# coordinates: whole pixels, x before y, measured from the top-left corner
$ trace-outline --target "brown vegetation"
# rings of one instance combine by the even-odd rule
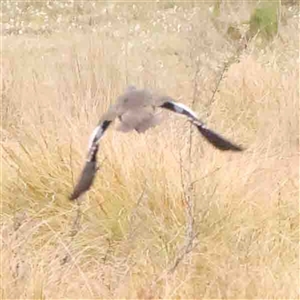
[[[243,20],[250,18],[254,5],[246,1],[237,6],[223,1],[216,17],[208,4],[145,3],[141,4],[96,4],[92,10],[92,2],[70,11],[60,25],[56,18],[58,13],[49,13],[48,26],[40,16],[35,19],[24,12],[24,30],[6,26],[2,36],[1,181],[2,268],[0,286],[3,299],[112,298],[299,298],[299,257],[298,154],[299,136],[298,127],[299,76],[298,21],[285,6],[281,13],[288,12],[285,24],[279,23],[277,36],[262,48],[255,40],[231,39],[225,34],[233,21],[238,22],[241,36],[246,36]],[[188,105],[192,105],[202,119],[214,129],[246,146],[247,150],[241,154],[220,152],[206,143],[196,130],[189,135],[190,126],[186,119],[172,115],[164,120],[164,125],[150,130],[144,136],[134,133],[124,134],[111,129],[102,139],[98,154],[100,169],[93,187],[78,206],[67,199],[84,162],[89,135],[102,114],[128,84],[160,90]],[[187,197],[192,199],[193,229],[194,234],[192,249],[185,251],[189,222]],[[26,31],[30,18],[34,29]],[[227,61],[227,72],[221,73]],[[54,30],[40,30],[43,26]],[[72,27],[72,16],[77,19]]]

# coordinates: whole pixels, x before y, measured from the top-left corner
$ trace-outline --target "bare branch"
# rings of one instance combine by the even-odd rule
[[[194,192],[194,185],[195,181],[192,181],[191,170],[192,172],[192,146],[193,148],[192,139],[192,124],[190,124],[189,144],[188,151],[188,166],[186,171],[187,177],[185,180],[184,171],[184,165],[181,153],[180,154],[180,172],[182,189],[184,194],[185,207],[186,217],[186,225],[185,242],[182,248],[178,252],[173,264],[168,270],[168,274],[174,272],[180,263],[194,248],[194,240],[197,236],[194,231],[194,213],[195,209]],[[196,62],[196,67],[194,75],[194,82],[193,95],[191,107],[193,108],[196,101],[198,88],[198,76],[200,72],[200,61],[197,57]]]

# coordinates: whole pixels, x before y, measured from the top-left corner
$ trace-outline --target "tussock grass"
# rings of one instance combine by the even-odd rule
[[[211,96],[220,70],[220,63],[235,55],[236,45],[229,43],[209,20],[206,4],[179,6],[174,2],[167,6],[109,6],[103,23],[111,22],[110,27],[101,30],[98,22],[93,28],[98,30],[75,29],[67,33],[59,30],[51,35],[24,35],[3,37],[2,59],[1,192],[2,259],[1,288],[2,299],[23,298],[199,298],[299,298],[299,257],[298,154],[299,134],[298,113],[299,87],[297,22],[292,17],[285,26],[279,26],[279,35],[267,49],[257,51],[252,43],[228,69],[213,100]],[[196,99],[194,107],[211,127],[247,147],[242,154],[221,153],[205,143],[197,132],[192,131],[192,160],[189,159],[190,144],[189,125],[185,119],[163,112],[164,125],[150,130],[144,135],[122,133],[110,130],[102,140],[99,153],[100,169],[93,187],[78,205],[67,200],[84,161],[88,137],[101,115],[128,83],[161,90],[189,105]],[[196,237],[194,247],[172,273],[168,272],[178,256],[186,238],[185,188],[192,182],[193,186],[194,213]]]

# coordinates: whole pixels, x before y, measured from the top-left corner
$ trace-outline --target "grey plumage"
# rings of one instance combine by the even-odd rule
[[[135,130],[138,132],[144,132],[148,129],[160,123],[160,119],[156,111],[156,106],[154,100],[153,94],[146,90],[137,90],[135,87],[131,86],[125,93],[118,98],[115,106],[115,110],[120,122],[119,127],[118,125],[117,130],[125,132]]]
[[[219,134],[208,128],[204,124],[193,111],[183,104],[175,102],[171,97],[154,93],[148,90],[141,90],[137,89],[133,86],[129,86],[126,90],[117,100],[102,117],[91,135],[88,148],[89,150],[89,156],[85,166],[81,174],[79,181],[70,197],[73,200],[77,198],[83,193],[89,189],[93,182],[97,170],[96,163],[96,156],[98,149],[98,143],[105,132],[114,120],[118,117],[119,123],[117,130],[128,132],[134,130],[140,133],[144,132],[148,129],[160,123],[161,119],[157,111],[157,108],[167,109],[173,112],[184,115],[189,118],[206,140],[215,147],[223,151],[231,150],[232,151],[243,151],[242,147],[235,144],[226,139]]]

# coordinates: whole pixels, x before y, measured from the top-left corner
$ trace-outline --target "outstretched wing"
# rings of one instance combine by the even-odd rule
[[[107,130],[109,126],[112,122],[111,120],[102,120],[104,121],[100,121],[98,125],[93,131],[89,139],[88,149],[90,150],[92,146],[99,143],[99,141],[104,134],[106,130]]]
[[[91,148],[89,154],[89,156],[83,169],[76,185],[72,193],[69,198],[71,200],[75,200],[90,188],[94,180],[97,170],[97,153],[99,148],[99,144],[94,144]]]
[[[111,111],[107,112],[101,119],[97,127],[93,131],[89,139],[88,152],[88,156],[85,165],[83,169],[76,185],[72,193],[69,198],[71,200],[75,200],[90,188],[93,183],[97,170],[97,153],[99,149],[99,142],[101,138],[110,125],[113,121],[116,115]]]
[[[190,118],[193,123],[197,128],[199,131],[205,138],[210,143],[217,148],[223,151],[229,150],[234,151],[241,151],[244,149],[243,148],[231,142],[223,137],[217,133],[206,127],[205,125],[197,116],[192,110],[183,104],[174,102],[175,101],[167,100],[158,106],[170,110],[176,113],[182,114]]]

